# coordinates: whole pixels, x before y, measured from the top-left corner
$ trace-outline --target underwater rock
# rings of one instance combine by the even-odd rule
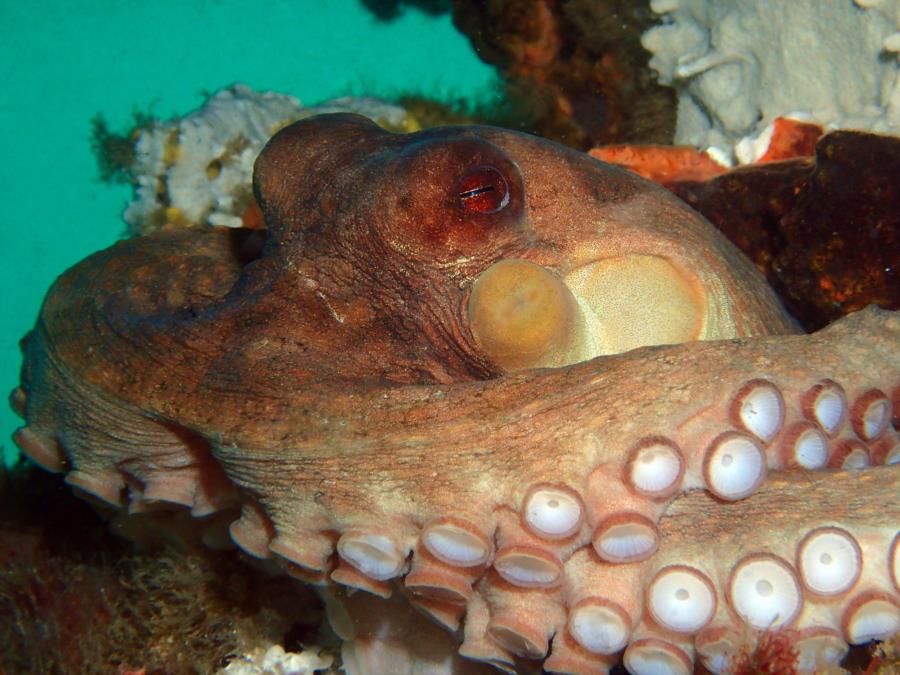
[[[679,181],[666,183],[672,191],[708,218],[762,270],[791,313],[809,330],[815,330],[844,315],[873,303],[887,309],[900,309],[900,138],[840,130],[820,139],[814,158],[803,158],[743,167],[706,181]]]
[[[648,55],[640,43],[640,33],[652,25],[653,15],[646,5],[625,0],[567,0],[560,2],[541,0],[479,2],[475,0],[453,0],[453,16],[456,27],[468,36],[481,59],[497,67],[507,84],[507,93],[523,129],[583,150],[599,144],[623,142],[664,143],[672,141],[676,100],[673,91],[658,84],[656,77],[647,66]]]

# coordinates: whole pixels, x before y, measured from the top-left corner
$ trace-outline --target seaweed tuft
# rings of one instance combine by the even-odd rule
[[[135,110],[132,114],[132,123],[130,129],[122,134],[112,131],[101,112],[91,119],[90,145],[97,162],[99,178],[105,183],[132,183],[134,178],[132,170],[135,159],[135,144],[141,131],[150,126],[156,121],[152,115]]]
[[[23,461],[11,469],[0,469],[0,659],[0,673],[106,673],[140,671],[146,675],[217,672],[233,657],[289,640],[293,648],[301,639],[317,639],[322,619],[321,607],[311,592],[287,577],[273,578],[249,567],[230,552],[213,552],[192,546],[142,545],[117,539],[88,504],[72,497],[60,477],[34,470]],[[129,528],[149,531],[147,522]]]

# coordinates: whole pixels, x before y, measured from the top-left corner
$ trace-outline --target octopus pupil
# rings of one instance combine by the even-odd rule
[[[683,601],[687,600],[690,596],[689,592],[686,589],[682,588],[675,591],[675,596],[678,600]]]
[[[553,499],[548,502],[548,506],[551,508],[555,509],[559,507],[559,503],[557,500]]]
[[[457,188],[457,197],[461,208],[469,212],[483,214],[490,214],[501,210],[507,206],[510,198],[508,184],[505,178],[496,168],[489,166],[480,166],[471,170],[460,179]]]
[[[767,580],[762,579],[757,582],[756,587],[757,592],[760,596],[765,597],[771,595],[774,589],[771,583]]]
[[[485,193],[494,191],[496,189],[492,186],[483,186],[483,187],[470,190],[461,194],[460,198],[464,200],[479,196],[480,195]]]
[[[826,565],[830,564],[832,561],[832,559],[829,553],[825,552],[821,554],[820,559],[821,562]]]

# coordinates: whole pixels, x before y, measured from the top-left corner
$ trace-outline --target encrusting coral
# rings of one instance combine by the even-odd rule
[[[661,82],[672,86],[678,91],[678,117],[674,142],[703,149],[712,147],[731,162],[747,163],[757,160],[756,140],[777,117],[800,115],[830,130],[838,128],[893,133],[900,131],[900,3],[896,0],[802,0],[775,3],[768,0],[651,0],[650,5],[661,20],[644,34],[642,42],[653,55],[649,65],[659,73]]]
[[[146,114],[135,114],[134,127],[125,135],[112,134],[102,117],[95,118],[92,142],[103,179],[131,182],[134,186],[134,196],[123,216],[132,234],[144,234],[168,227],[262,227],[261,218],[252,194],[250,177],[254,160],[268,138],[280,128],[294,121],[318,114],[334,112],[357,112],[368,116],[388,128],[399,131],[417,131],[420,123],[402,107],[372,97],[338,98],[313,107],[303,107],[295,97],[273,92],[257,92],[242,84],[237,84],[212,94],[200,109],[186,116],[166,121],[157,120]]]

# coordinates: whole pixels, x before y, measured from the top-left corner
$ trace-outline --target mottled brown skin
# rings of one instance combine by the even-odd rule
[[[754,490],[769,469],[791,466],[791,429],[810,420],[809,395],[826,377],[838,381],[849,409],[826,443],[837,466],[844,442],[862,444],[874,463],[885,463],[897,437],[883,414],[870,439],[863,434],[862,410],[874,400],[888,417],[900,390],[900,318],[868,310],[814,336],[801,336],[750,263],[710,226],[662,188],[544,140],[489,128],[447,128],[404,136],[388,134],[359,116],[332,115],[296,123],[275,135],[257,161],[254,181],[268,233],[217,230],[166,232],[118,243],[63,274],[49,293],[37,325],[26,341],[22,385],[11,397],[28,424],[15,438],[26,453],[82,492],[134,511],[187,506],[203,527],[225,521],[236,544],[253,556],[278,558],[293,575],[319,582],[331,580],[386,596],[401,579],[416,603],[453,630],[466,614],[463,654],[509,670],[515,656],[542,657],[552,643],[558,672],[592,672],[610,660],[572,645],[565,618],[595,578],[619,569],[595,556],[592,542],[611,523],[632,518],[654,543],[611,585],[635,632],[626,660],[639,658],[647,640],[675,639],[641,616],[642,596],[662,560],[692,547],[665,527],[664,513],[673,496],[692,488],[719,489],[707,471],[722,438],[740,437],[762,463]],[[558,368],[506,373],[474,334],[467,309],[474,283],[498,261],[526,261],[560,284],[597,261],[631,260],[631,256],[667,261],[690,290],[684,311],[703,306],[709,341],[648,347]],[[649,497],[629,482],[630,459],[642,442],[662,436],[676,448],[683,468],[671,490]],[[560,485],[581,509],[577,527],[561,538],[543,536],[528,523],[525,505],[530,488]],[[861,544],[867,555],[884,558],[896,518],[897,469],[884,470],[872,500],[888,507],[864,518],[874,535]],[[473,567],[440,561],[424,538],[452,517],[486,557]],[[781,400],[781,420],[772,436],[758,437],[739,415],[746,389],[760,383]],[[519,587],[496,571],[523,550],[557,575],[545,588]],[[395,571],[368,573],[351,559],[358,552],[398,563]],[[770,511],[746,509],[766,551]],[[744,554],[726,541],[709,556],[724,565]],[[799,521],[812,528],[830,518],[813,502]],[[896,591],[883,570],[870,581],[896,602]],[[716,518],[715,507],[696,505],[697,518]],[[652,296],[635,301],[664,314]],[[802,491],[804,485],[787,483],[784,492]]]

